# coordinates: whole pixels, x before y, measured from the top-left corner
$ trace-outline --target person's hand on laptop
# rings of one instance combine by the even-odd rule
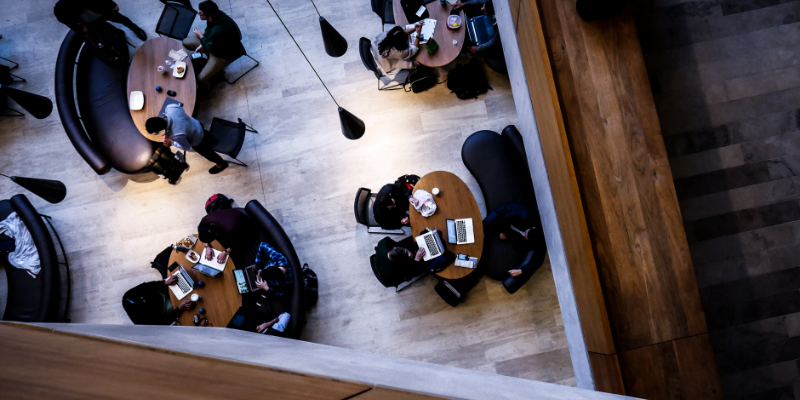
[[[426,253],[424,248],[419,248],[415,256],[415,261],[419,262],[420,261],[421,261]]]
[[[178,279],[177,275],[172,275],[164,281],[165,285],[169,286],[177,283]]]
[[[218,255],[217,259],[217,263],[221,264],[225,263],[228,256],[228,254],[227,250],[228,249],[224,250]]]
[[[181,310],[189,310],[193,308],[195,304],[195,302],[190,300],[186,300],[182,302],[178,308]]]
[[[208,261],[209,261],[213,260],[213,256],[214,254],[211,246],[210,245],[205,248],[205,256]]]

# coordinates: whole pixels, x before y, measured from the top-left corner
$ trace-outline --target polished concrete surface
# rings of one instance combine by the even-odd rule
[[[272,2],[340,104],[365,121],[368,130],[362,139],[350,142],[341,135],[335,106],[264,0],[233,0],[218,3],[240,24],[248,52],[262,64],[234,85],[219,84],[211,95],[199,101],[198,118],[207,125],[213,117],[242,119],[261,133],[248,135],[239,158],[251,167],[234,166],[216,177],[205,172],[212,165],[194,153],[189,155],[190,169],[176,187],[150,174],[128,176],[114,171],[98,177],[77,154],[64,133],[56,111],[48,119],[3,118],[0,129],[0,173],[62,180],[70,189],[66,201],[53,206],[29,194],[39,211],[51,215],[65,243],[73,274],[71,318],[76,323],[130,324],[120,305],[121,295],[134,285],[160,277],[148,264],[157,253],[175,240],[196,230],[206,198],[215,192],[229,195],[240,205],[257,198],[279,220],[292,239],[300,259],[318,273],[320,281],[320,304],[309,313],[302,339],[347,348],[530,379],[574,385],[574,377],[551,270],[547,262],[516,295],[508,295],[499,282],[483,279],[470,293],[466,303],[451,309],[433,291],[435,279],[428,277],[399,294],[378,284],[367,261],[381,235],[370,234],[353,220],[353,200],[358,187],[377,188],[403,174],[447,170],[461,177],[473,192],[485,216],[481,191],[460,160],[461,143],[473,132],[484,129],[497,131],[518,121],[508,78],[486,69],[493,90],[476,100],[460,101],[442,85],[424,93],[378,92],[375,77],[363,67],[357,51],[358,37],[372,37],[381,31],[380,21],[365,0],[317,1],[318,10],[347,38],[350,48],[342,58],[329,58],[323,50],[317,19],[310,2],[280,0]],[[22,64],[16,73],[29,81],[15,86],[54,99],[53,76],[57,51],[67,29],[52,17],[52,0],[15,1],[0,0],[4,10],[0,25],[0,54]],[[120,1],[120,10],[152,35],[163,5],[156,0]],[[0,199],[25,191],[6,180],[0,180]],[[249,68],[247,62],[237,61],[230,69]],[[132,45],[142,43],[124,28]],[[5,285],[0,285],[0,309],[4,300]]]

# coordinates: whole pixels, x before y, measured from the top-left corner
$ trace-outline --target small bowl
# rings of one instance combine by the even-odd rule
[[[450,15],[447,20],[447,28],[452,30],[459,29],[462,25],[462,20],[460,16],[461,15]]]

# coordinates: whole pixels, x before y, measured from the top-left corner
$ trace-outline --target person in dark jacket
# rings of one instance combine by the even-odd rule
[[[59,0],[54,7],[54,13],[59,22],[63,23],[78,34],[88,33],[93,29],[99,29],[100,24],[104,22],[115,22],[123,25],[132,31],[139,39],[143,41],[147,39],[145,31],[119,12],[119,7],[113,0]]]
[[[453,254],[445,250],[445,254],[424,262],[425,249],[419,247],[412,235],[399,242],[387,252],[387,258],[391,265],[401,268],[409,269],[415,271],[427,270],[432,272],[436,272],[441,270],[454,261]],[[438,232],[441,237],[441,232]]]
[[[164,281],[155,281],[143,283],[126,292],[122,301],[124,309],[133,323],[139,325],[170,325],[181,316],[184,310],[188,310],[194,307],[195,302],[188,300],[183,301],[177,309],[173,309],[169,295],[167,292],[167,286],[177,283],[177,276],[173,275]]]
[[[465,48],[473,54],[480,53],[485,53],[497,47],[500,42],[493,4],[491,0],[467,0],[462,3],[458,3],[453,6],[454,11],[464,8],[466,14],[469,18],[484,14],[492,20],[494,35],[485,43],[478,45],[473,43]]]
[[[404,226],[409,225],[409,204],[416,202],[416,199],[410,199],[402,187],[396,183],[384,185],[377,194],[375,202],[373,206],[373,214],[376,222],[384,229],[390,230],[393,229],[400,229]]]
[[[243,55],[241,41],[238,26],[227,14],[219,10],[217,4],[209,0],[200,2],[198,15],[201,20],[207,21],[207,27],[203,33],[196,29],[183,41],[183,46],[189,50],[206,54],[208,58],[208,62],[199,74],[197,79],[202,90],[207,91],[211,88],[211,82],[213,77],[224,70],[227,66]]]
[[[526,250],[533,250],[534,244],[544,240],[542,236],[543,232],[541,228],[536,226],[536,219],[524,205],[514,202],[508,202],[501,205],[486,217],[483,221],[485,236],[498,235],[501,240],[509,240],[513,242],[516,247],[521,247]],[[529,266],[526,262],[520,268],[509,270],[511,276],[518,276]]]
[[[235,264],[244,265],[239,263],[241,260],[237,261],[244,250],[255,241],[257,229],[253,222],[242,209],[232,208],[214,211],[208,214],[203,218],[198,226],[198,237],[201,242],[205,244],[205,257],[209,258],[213,256],[211,249],[211,243],[215,240],[227,248],[218,257],[218,262],[222,262],[227,255],[231,255]]]

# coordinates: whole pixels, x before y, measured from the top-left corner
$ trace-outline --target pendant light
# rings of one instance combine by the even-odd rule
[[[62,182],[55,180],[9,176],[0,173],[0,176],[8,178],[19,185],[45,200],[53,204],[61,202],[66,196],[67,190],[65,186]]]
[[[280,16],[275,9],[270,0],[266,0],[281,23],[297,47],[303,55],[309,65],[338,108],[342,133],[347,138],[353,140],[361,138],[365,132],[365,125],[363,121],[345,109],[340,106],[327,87],[297,42]],[[325,39],[325,34],[323,30],[323,39]],[[333,31],[340,37],[335,29]],[[345,43],[345,49],[346,51],[346,40]]]
[[[319,17],[319,21],[323,40],[326,52],[330,57],[339,57],[345,54],[348,48],[348,45],[346,40],[325,18],[321,16],[313,0],[310,0]]]

